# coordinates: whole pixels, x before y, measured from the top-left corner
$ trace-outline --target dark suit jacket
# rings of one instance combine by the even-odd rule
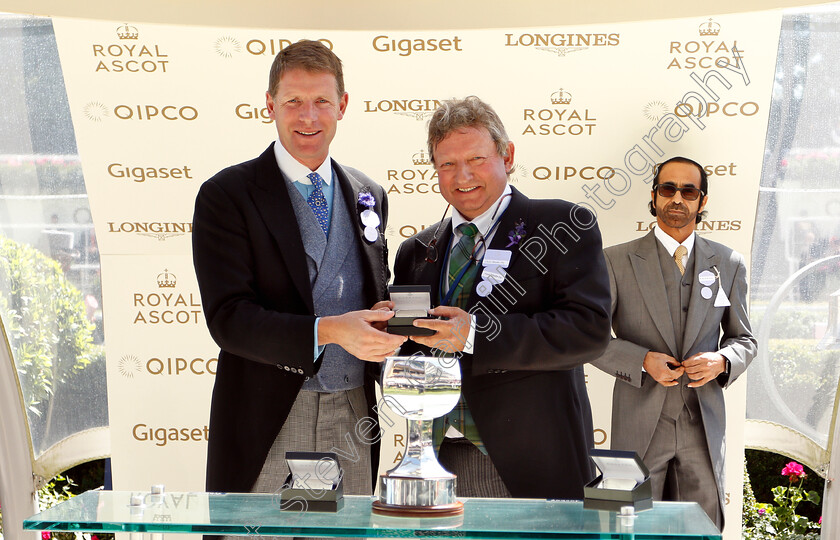
[[[310,284],[302,239],[286,185],[271,145],[259,158],[224,169],[202,185],[196,200],[193,227],[193,257],[209,333],[221,348],[211,406],[206,486],[207,491],[248,492],[255,483],[271,445],[278,434],[305,379],[317,373],[322,361],[313,362],[315,318]],[[383,233],[373,244],[363,239],[363,226],[359,220],[357,229],[366,278],[360,285],[370,306],[384,297],[387,280],[387,250]],[[382,217],[381,233],[387,221],[387,199],[381,187],[356,170],[331,163],[351,212],[358,219],[361,208],[357,203],[360,190],[369,190],[376,199],[375,211]],[[374,405],[373,376],[365,378],[369,407]],[[371,449],[376,462],[379,447]]]
[[[513,497],[544,498],[583,498],[583,485],[592,478],[593,470],[587,452],[594,445],[591,414],[582,365],[600,356],[609,341],[609,283],[601,246],[600,233],[593,216],[583,208],[576,211],[576,220],[591,221],[589,229],[578,228],[570,215],[575,206],[562,200],[530,200],[514,188],[513,196],[489,247],[513,250],[505,284],[495,286],[489,298],[480,298],[473,289],[467,309],[476,315],[476,335],[473,353],[461,356],[462,391],[489,455]],[[439,255],[436,264],[425,263],[426,245],[434,238],[436,226],[429,227],[406,241],[399,248],[395,268],[395,284],[431,284],[433,304],[439,300],[439,280],[452,230],[449,218],[440,227],[436,245]],[[508,235],[520,218],[525,222],[527,234],[518,244],[508,247]],[[573,234],[559,232],[563,222]],[[556,240],[550,240],[550,230],[556,231]]]

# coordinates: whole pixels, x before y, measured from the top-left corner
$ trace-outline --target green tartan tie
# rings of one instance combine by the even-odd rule
[[[480,265],[471,259],[476,242],[475,238],[478,232],[477,227],[471,223],[464,223],[458,226],[458,231],[462,233],[461,238],[450,254],[448,281],[450,288],[457,277],[468,264],[473,263],[457,283],[452,298],[451,305],[462,308],[466,306]],[[439,447],[449,426],[453,426],[486,455],[486,451],[467,405],[462,395],[458,402],[452,411],[443,417],[434,419],[433,429],[435,449]]]
[[[467,303],[478,268],[477,264],[472,265],[464,274],[457,284],[453,283],[458,276],[471,262],[472,252],[475,246],[475,237],[478,232],[477,227],[471,223],[463,223],[456,228],[463,235],[450,254],[448,281],[450,287],[455,287],[452,299],[451,305],[463,308]]]

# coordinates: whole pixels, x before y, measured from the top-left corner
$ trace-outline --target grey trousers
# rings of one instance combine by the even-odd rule
[[[290,471],[285,459],[285,451],[302,451],[335,452],[339,457],[339,461],[344,473],[344,493],[351,495],[371,495],[371,464],[370,443],[357,436],[357,423],[368,414],[363,387],[332,393],[305,391],[300,392],[281,430],[274,441],[251,493],[280,493]],[[277,539],[281,537],[263,536],[263,540]],[[232,540],[238,537],[223,537],[227,540]]]
[[[701,414],[690,415],[687,408],[683,409],[676,420],[661,414],[651,442],[643,459],[651,474],[653,500],[690,501],[698,502],[703,509],[720,530],[723,526],[723,516],[719,500],[718,491],[702,420]]]
[[[511,496],[498,473],[489,456],[484,454],[467,438],[454,438],[446,437],[441,444],[438,457],[439,463],[447,470],[457,475],[456,494],[460,497],[481,497],[510,498]]]

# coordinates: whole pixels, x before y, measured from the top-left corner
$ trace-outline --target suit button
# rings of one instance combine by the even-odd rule
[[[682,308],[683,312],[687,312],[688,311],[688,307],[686,306],[685,306]]]
[[[345,383],[349,383],[350,381],[349,376],[345,375],[344,377],[344,381]]]

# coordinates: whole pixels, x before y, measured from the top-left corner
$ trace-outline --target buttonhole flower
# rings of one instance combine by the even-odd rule
[[[371,209],[375,206],[375,199],[373,195],[368,191],[364,191],[359,193],[358,199],[358,203],[366,208]]]
[[[509,243],[504,247],[510,247],[517,244],[527,235],[526,226],[524,221],[521,217],[516,223],[514,229],[509,232],[508,235]]]

